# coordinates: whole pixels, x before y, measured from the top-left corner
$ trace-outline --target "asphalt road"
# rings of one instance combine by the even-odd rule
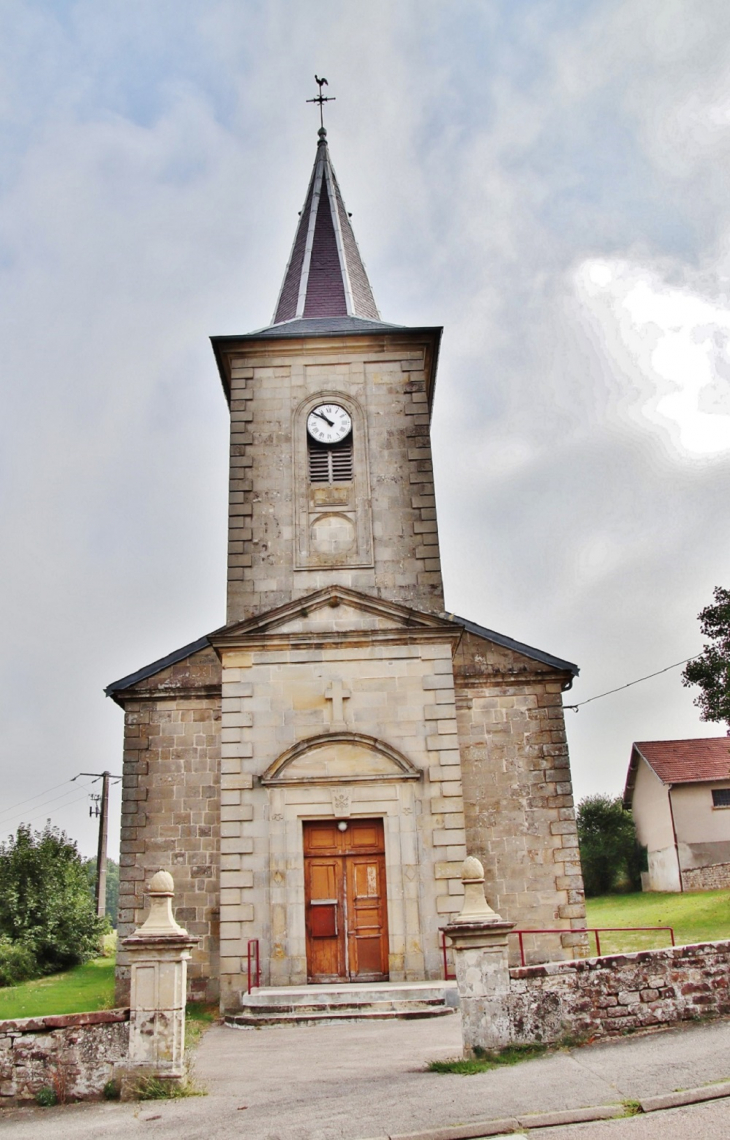
[[[204,1036],[196,1057],[195,1078],[209,1095],[172,1101],[135,1104],[112,1103],[4,1110],[0,1116],[0,1136],[32,1140],[133,1140],[142,1135],[159,1140],[364,1140],[490,1119],[621,1102],[730,1079],[730,1019],[570,1050],[475,1076],[439,1075],[424,1071],[427,1060],[457,1056],[462,1051],[459,1016],[431,1020],[243,1030],[215,1027]],[[528,1131],[530,1138],[568,1136],[580,1140],[669,1140],[730,1138],[730,1099],[618,1121]]]

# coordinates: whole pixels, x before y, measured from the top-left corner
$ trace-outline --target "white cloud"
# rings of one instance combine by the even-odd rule
[[[658,427],[678,455],[684,458],[703,458],[730,452],[730,309],[725,298],[718,300],[669,283],[657,269],[622,260],[590,259],[581,264],[574,275],[577,294],[601,331],[604,348],[618,373],[627,359],[633,363],[622,402],[627,416],[650,431]]]

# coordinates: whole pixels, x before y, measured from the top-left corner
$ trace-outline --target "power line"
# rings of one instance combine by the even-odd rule
[[[59,795],[38,803],[27,809],[33,811],[61,801],[79,789],[69,789]],[[17,809],[9,809],[6,813],[9,819],[17,818],[25,813]],[[91,781],[87,784],[81,785],[85,788],[90,787],[96,781]],[[68,784],[73,781],[67,781]]]
[[[81,787],[85,789],[91,787],[96,781],[92,781],[73,789],[64,792],[60,795],[33,805],[29,810],[37,813],[23,822],[31,822],[36,819],[40,818],[51,805],[58,804],[62,801],[67,799]],[[0,821],[0,827],[10,826],[14,820],[22,819],[24,812],[17,809],[22,805],[16,805],[16,809],[6,809],[6,818]],[[64,783],[69,783],[74,782],[69,780]],[[23,801],[23,803],[27,803],[31,801]],[[75,799],[69,802],[76,802]],[[49,792],[54,789],[48,789]],[[63,804],[64,807],[69,805]]]
[[[695,659],[698,655],[693,656],[673,664],[662,669],[590,698],[572,705],[565,705],[564,708],[577,712],[580,707],[597,700],[628,688],[678,667]]]
[[[8,808],[4,809],[0,809],[0,816],[6,814],[15,812],[16,809],[26,804],[38,799],[64,785],[71,782],[70,780],[65,780],[60,783],[35,795]]]
[[[45,808],[37,814],[22,821],[23,823],[30,824],[42,818],[49,818]],[[66,808],[87,799],[87,793],[84,794],[75,798],[62,805],[65,809]],[[84,785],[85,788],[91,785]]]
[[[15,804],[0,810],[0,827],[4,826],[13,819],[23,814],[21,810],[26,804],[33,804],[32,811],[56,803],[65,798],[78,789],[71,789],[47,800],[41,798],[60,788],[75,782],[82,776],[89,775],[97,775],[90,773],[79,773],[73,778],[65,780],[26,799]],[[88,788],[101,779],[103,774],[99,774],[87,784],[81,785],[80,787]],[[117,783],[122,777],[112,777],[112,782]],[[42,803],[34,803],[39,799]],[[4,821],[2,817],[10,817]]]

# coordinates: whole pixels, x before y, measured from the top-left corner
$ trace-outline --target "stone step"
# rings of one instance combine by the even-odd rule
[[[241,1006],[276,1005],[288,1006],[318,1004],[359,1004],[374,1001],[446,1001],[448,996],[457,992],[455,986],[442,983],[391,983],[317,985],[290,987],[262,988],[241,996]]]
[[[334,1009],[305,1013],[285,1013],[267,1014],[258,1012],[246,1014],[227,1014],[224,1020],[227,1026],[235,1028],[247,1028],[260,1026],[332,1024],[342,1022],[353,1022],[375,1020],[398,1019],[407,1020],[446,1016],[456,1012],[454,1008],[443,1005],[421,1009],[395,1010],[378,1011],[366,1009],[338,1011]]]
[[[235,1028],[269,1025],[307,1025],[348,1021],[423,1018],[448,1015],[458,1006],[458,993],[453,985],[425,983],[376,983],[371,985],[344,985],[293,987],[262,989],[241,996],[241,1009],[229,1011],[225,1016],[225,1024]]]

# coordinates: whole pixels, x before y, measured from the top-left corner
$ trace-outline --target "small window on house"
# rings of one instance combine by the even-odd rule
[[[712,789],[713,807],[730,807],[730,788],[725,788],[721,789]]]
[[[340,442],[332,445],[320,444],[309,437],[308,448],[309,480],[313,483],[329,483],[352,482],[353,476],[353,461],[352,432],[348,437]]]

